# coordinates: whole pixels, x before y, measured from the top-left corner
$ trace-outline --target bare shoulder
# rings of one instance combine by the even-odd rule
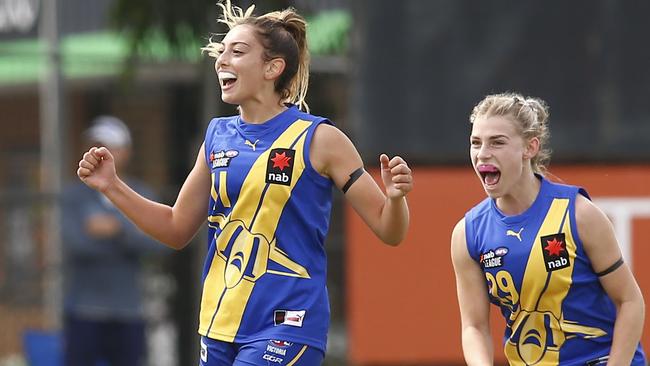
[[[621,257],[620,249],[615,235],[613,226],[611,222],[601,209],[588,199],[580,195],[576,200],[576,221],[578,232],[586,253],[592,263],[593,268],[596,272],[604,270]]]
[[[195,169],[200,172],[203,173],[209,174],[208,164],[207,164],[205,156],[205,143],[202,143],[197,153],[197,155],[194,169]]]
[[[608,218],[601,209],[596,206],[593,202],[582,195],[578,194],[575,205],[576,219],[576,223],[580,234],[583,239],[592,236],[593,233],[606,228],[611,224]]]
[[[334,126],[326,123],[322,123],[317,126],[312,139],[310,150],[310,159],[313,167],[322,175],[332,177],[332,171],[333,163],[337,161],[337,166],[346,164],[347,162],[354,161],[356,166],[362,160],[352,142],[341,130]]]
[[[314,135],[312,144],[317,144],[321,145],[334,144],[339,143],[346,140],[350,141],[348,137],[337,127],[328,123],[320,123],[316,128]]]
[[[473,287],[477,283],[481,283],[480,279],[484,276],[476,262],[471,256],[467,244],[465,226],[465,218],[461,218],[455,226],[452,232],[451,243],[451,254],[452,264],[458,280],[464,282],[469,292],[469,286]]]
[[[462,237],[464,240],[465,234],[465,219],[463,216],[456,224],[452,232],[452,240],[453,238]]]
[[[458,221],[453,230],[451,238],[452,256],[455,257],[459,255],[467,252],[466,244],[465,221],[464,217]]]

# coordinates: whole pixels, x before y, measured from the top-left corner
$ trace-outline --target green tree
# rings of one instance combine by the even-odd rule
[[[181,56],[186,52],[189,45],[193,47],[197,44],[203,45],[212,34],[221,33],[226,31],[225,27],[217,22],[219,11],[215,0],[187,0],[179,1],[157,0],[116,0],[111,11],[112,24],[125,35],[130,45],[131,56],[144,52],[150,41],[162,37],[170,47],[170,51]],[[280,0],[265,0],[256,5],[256,13],[262,13],[274,9],[286,8],[291,5],[292,1]],[[252,1],[233,1],[233,4],[245,8],[251,5]]]

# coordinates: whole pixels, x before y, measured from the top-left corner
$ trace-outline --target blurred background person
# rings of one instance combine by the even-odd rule
[[[145,364],[146,355],[145,324],[143,313],[143,294],[141,286],[142,264],[145,256],[162,253],[164,248],[138,229],[125,217],[102,195],[76,180],[65,187],[62,194],[62,218],[64,293],[63,317],[65,366],[87,366],[96,364],[122,366]],[[87,146],[107,146],[113,151],[117,170],[124,173],[131,151],[131,133],[123,121],[111,116],[100,116],[95,119],[90,128],[83,133],[83,138]],[[144,184],[132,178],[127,178],[131,186],[140,193],[151,198],[153,192]]]

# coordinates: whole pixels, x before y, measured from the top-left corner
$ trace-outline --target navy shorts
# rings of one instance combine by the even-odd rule
[[[232,343],[219,341],[211,339],[205,337],[201,337],[201,343],[200,366],[270,366],[320,366],[324,358],[324,352],[317,348],[297,343],[278,340],[265,340],[248,343]]]

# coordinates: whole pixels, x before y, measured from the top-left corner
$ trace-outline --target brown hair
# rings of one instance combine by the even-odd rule
[[[547,123],[549,112],[547,104],[541,99],[533,97],[525,97],[517,93],[502,93],[487,96],[474,107],[470,116],[470,123],[474,123],[478,118],[482,118],[494,116],[505,116],[510,117],[517,123],[518,129],[522,136],[527,140],[534,137],[538,138],[540,142],[539,152],[531,160],[532,169],[536,173],[544,175],[551,156],[551,150],[546,147],[550,134]]]
[[[310,57],[307,45],[306,34],[307,21],[292,8],[272,12],[259,16],[253,16],[254,4],[244,11],[242,8],[232,5],[230,0],[226,0],[225,4],[219,1],[218,5],[222,10],[222,16],[218,21],[227,25],[230,30],[239,25],[250,25],[254,27],[265,50],[263,54],[264,61],[268,61],[274,58],[282,58],[285,62],[285,69],[275,83],[275,91],[279,93],[283,101],[298,105],[302,110],[310,111],[305,99],[307,93],[309,78],[309,67]],[[223,50],[223,44],[211,40],[203,49],[211,56],[217,58]]]

